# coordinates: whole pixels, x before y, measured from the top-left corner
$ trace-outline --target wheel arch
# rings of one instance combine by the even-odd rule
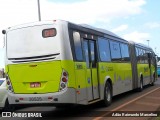
[[[140,77],[139,84],[142,79],[142,83],[143,81],[143,73],[141,71],[140,75],[139,79]]]
[[[112,81],[111,78],[108,76],[106,76],[104,81],[104,88],[103,88],[103,99],[102,99],[103,101],[102,102],[104,106],[106,106],[106,107],[109,106],[112,103],[112,97],[113,97],[113,85],[112,85]],[[107,90],[107,92],[106,91]],[[109,89],[108,89],[109,88]],[[109,90],[109,91],[108,91]],[[107,94],[106,94],[107,93]]]
[[[111,86],[112,94],[113,96],[113,87],[112,78],[111,80],[110,76],[106,76],[105,78],[103,92],[105,88],[105,84],[108,82]]]

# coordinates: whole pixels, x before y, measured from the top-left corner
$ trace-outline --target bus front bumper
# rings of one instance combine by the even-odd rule
[[[8,96],[9,104],[15,105],[18,104],[61,104],[61,103],[65,104],[69,103],[67,104],[75,104],[76,102],[76,94],[75,89],[71,88],[69,88],[65,91],[53,93],[39,94],[20,94],[8,93]]]

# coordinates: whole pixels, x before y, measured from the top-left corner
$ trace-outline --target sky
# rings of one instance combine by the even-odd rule
[[[92,26],[105,29],[113,32],[119,36],[127,40],[130,40],[150,46],[156,53],[156,54],[160,56],[160,15],[159,13],[160,9],[159,4],[160,6],[160,0],[40,0],[41,18],[43,20],[51,20],[60,19],[69,21],[74,23],[81,24],[88,24]],[[37,0],[0,0],[0,31],[9,27],[30,22],[38,21],[38,15]],[[4,67],[4,41],[3,36],[4,35],[0,34],[0,68]]]

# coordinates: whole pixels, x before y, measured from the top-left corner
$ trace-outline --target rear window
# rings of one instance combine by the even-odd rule
[[[39,56],[43,56],[47,55],[60,53],[60,39],[61,31],[58,35],[58,28],[56,28],[52,25],[48,24],[46,25],[32,26],[22,27],[18,29],[15,29],[8,31],[7,36],[6,43],[7,53],[7,57],[10,58],[21,58]],[[52,37],[53,36],[55,37]],[[47,38],[44,38],[45,37]]]
[[[4,81],[5,80],[0,80],[0,87]]]

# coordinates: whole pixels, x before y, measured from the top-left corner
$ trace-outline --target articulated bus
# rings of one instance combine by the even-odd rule
[[[66,104],[78,104],[85,105],[94,103],[99,101],[103,101],[104,105],[107,106],[111,104],[113,96],[135,89],[142,91],[144,86],[149,84],[153,85],[157,78],[156,71],[156,67],[155,54],[151,48],[144,45],[126,41],[113,33],[109,31],[83,24],[76,24],[61,20],[54,20],[52,21],[43,21],[11,27],[2,31],[5,37],[5,42],[6,54],[5,61],[6,65],[5,68],[8,91],[8,100],[11,105],[23,104],[28,105],[41,105],[39,104],[47,105],[47,104],[55,106]]]

